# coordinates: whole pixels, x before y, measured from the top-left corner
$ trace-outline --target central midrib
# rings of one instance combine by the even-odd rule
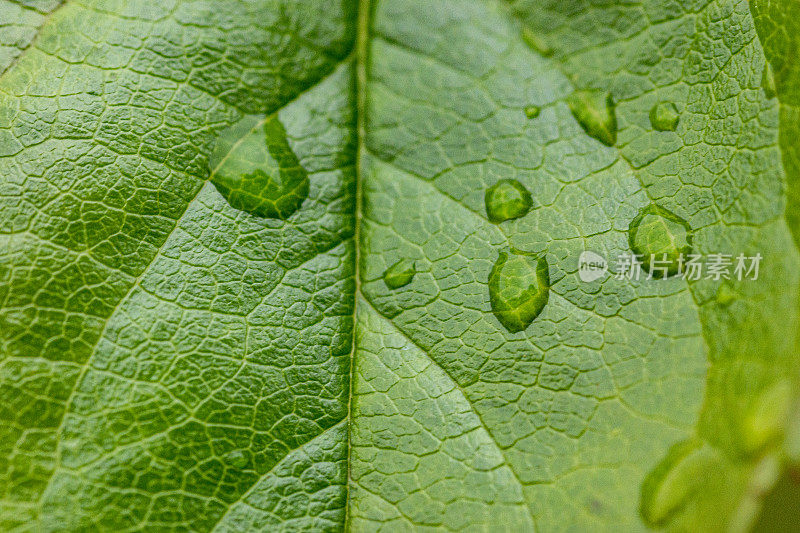
[[[361,291],[361,231],[363,212],[362,174],[365,156],[370,155],[366,142],[367,68],[369,59],[372,22],[375,4],[372,0],[358,0],[355,54],[356,88],[356,114],[357,144],[355,185],[356,189],[354,240],[355,249],[354,268],[355,284],[353,310],[353,324],[348,396],[347,467],[344,531],[350,531],[351,487],[353,483],[351,474],[352,462],[352,437],[354,421],[352,409],[355,360],[357,349],[357,309],[360,297],[373,312],[377,312],[367,297]],[[491,432],[482,417],[474,407],[461,386],[438,362],[431,357],[432,363],[441,369],[453,382],[455,387],[459,390],[491,440],[497,445]],[[503,460],[522,489],[524,486],[501,447],[497,446]],[[536,530],[537,522],[526,500],[523,505]],[[398,328],[399,332],[411,343],[425,353],[424,349],[420,346],[404,331]],[[384,319],[389,319],[378,312]]]
[[[371,0],[358,0],[355,54],[356,111],[357,145],[355,181],[355,193],[356,199],[354,223],[354,243],[355,249],[354,266],[355,288],[353,298],[353,325],[348,387],[348,393],[347,466],[345,508],[344,531],[350,531],[350,511],[352,478],[351,473],[352,464],[353,388],[355,359],[357,344],[355,327],[358,301],[361,294],[361,233],[363,197],[361,179],[363,165],[366,129],[366,89],[371,19],[373,5]]]

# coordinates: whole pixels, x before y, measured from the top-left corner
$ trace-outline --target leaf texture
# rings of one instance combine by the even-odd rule
[[[609,2],[590,0],[372,0],[312,0],[0,1],[0,530],[376,531],[745,530],[757,522],[762,496],[786,466],[785,415],[797,392],[800,274],[797,240],[796,68],[793,20],[780,2],[732,0]],[[693,252],[763,255],[759,280],[578,278],[578,256],[587,249],[611,259],[630,251],[629,228],[641,213],[668,213],[689,227]],[[498,258],[527,253],[547,269],[540,306],[509,330],[493,312],[488,281]],[[492,216],[486,193],[499,183],[512,183],[523,202],[505,216]],[[258,193],[291,189],[291,210],[260,203]],[[247,189],[235,189],[237,175],[248,173]]]

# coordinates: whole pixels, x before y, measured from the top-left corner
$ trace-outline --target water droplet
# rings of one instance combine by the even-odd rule
[[[617,133],[617,123],[615,109],[615,103],[610,93],[594,89],[588,90],[577,90],[568,97],[567,102],[573,115],[586,133],[608,146],[612,146],[616,143]]]
[[[308,175],[289,145],[285,129],[276,116],[271,116],[262,122],[256,117],[249,117],[224,133],[219,144],[223,150],[217,150],[211,159],[214,170],[211,181],[232,207],[263,217],[286,219],[298,209],[309,194],[309,180]]]
[[[549,298],[549,273],[548,264],[544,256],[538,257],[532,254],[512,250],[510,253],[501,252],[489,275],[488,281],[490,302],[493,313],[500,323],[511,333],[524,331],[541,312]]]
[[[654,277],[664,277],[674,275],[680,271],[682,258],[691,252],[692,235],[691,230],[687,222],[670,211],[655,205],[649,205],[640,211],[630,224],[629,231],[629,243],[634,254],[639,255],[644,269]]]
[[[487,215],[490,221],[496,223],[521,217],[528,213],[532,206],[532,198],[530,193],[519,181],[511,179],[504,179],[499,181],[485,192],[485,204]]]
[[[248,462],[247,455],[243,451],[239,450],[234,450],[224,455],[224,461],[228,464],[236,468],[243,468],[247,466]]]
[[[662,102],[653,106],[649,114],[651,125],[658,131],[675,131],[679,121],[679,115],[678,110],[674,103],[668,102]]]
[[[743,423],[743,442],[747,452],[755,452],[781,435],[784,431],[789,420],[789,414],[794,392],[791,382],[787,380],[781,380],[766,389],[757,397],[748,410]]]
[[[539,116],[541,110],[539,106],[533,105],[528,105],[530,106],[526,106],[524,110],[526,115],[528,119],[533,119]]]
[[[766,96],[771,99],[777,95],[777,91],[773,72],[771,66],[767,61],[763,70],[762,75],[762,87],[764,91]]]
[[[409,284],[416,273],[415,266],[415,261],[408,259],[401,259],[388,268],[384,273],[383,276],[384,281],[388,288],[394,290]]]
[[[674,445],[663,460],[647,475],[642,484],[640,511],[645,523],[655,528],[663,527],[676,512],[686,505],[695,489],[702,481],[705,472],[715,463],[716,455],[710,447],[701,445],[697,440],[687,440]]]
[[[525,27],[522,32],[522,37],[528,46],[541,55],[547,57],[551,56],[553,53],[553,49],[544,39],[529,28]]]

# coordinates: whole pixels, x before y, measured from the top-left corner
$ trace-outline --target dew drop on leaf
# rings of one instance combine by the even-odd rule
[[[634,254],[640,256],[643,268],[654,277],[666,277],[678,273],[681,267],[681,256],[686,260],[686,255],[691,252],[692,236],[691,228],[686,221],[668,210],[651,204],[640,211],[630,224],[628,233],[629,243]]]
[[[210,180],[232,207],[266,218],[286,219],[298,209],[309,194],[309,180],[308,175],[289,145],[285,128],[275,115],[259,122],[249,131],[241,132],[241,125],[223,133],[230,149],[221,155]],[[212,167],[215,160],[212,155]]]
[[[524,331],[541,312],[549,299],[549,268],[545,257],[517,251],[501,252],[489,275],[488,284],[491,309],[498,321],[511,333]]]
[[[415,265],[415,261],[408,259],[401,259],[385,270],[383,277],[384,281],[388,288],[394,290],[407,285],[412,281],[415,274],[416,274]]]
[[[652,107],[649,114],[651,124],[653,128],[659,131],[675,131],[679,121],[679,115],[678,110],[674,103],[668,102],[661,102]]]
[[[507,220],[519,218],[527,214],[532,206],[532,198],[530,193],[519,181],[512,179],[504,179],[499,181],[494,185],[487,189],[485,193],[485,205],[488,218],[491,222],[498,223]]]
[[[553,54],[553,49],[542,37],[529,28],[525,27],[522,32],[522,38],[529,47],[542,56],[548,57]]]
[[[574,117],[587,134],[608,146],[612,146],[616,143],[617,135],[617,125],[615,103],[610,93],[594,89],[587,90],[577,90],[568,97],[567,103]]]
[[[530,106],[526,106],[524,110],[527,118],[529,119],[533,119],[539,116],[540,112],[540,107],[535,105],[528,105]]]

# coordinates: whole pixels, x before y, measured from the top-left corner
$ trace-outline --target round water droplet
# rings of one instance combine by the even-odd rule
[[[254,123],[253,117],[247,117],[242,124],[254,126],[244,131],[242,125],[237,125],[222,134],[220,144],[225,149],[215,152],[211,162],[217,164],[210,180],[232,207],[263,217],[286,219],[296,211],[307,197],[309,192],[309,180],[308,175],[289,145],[285,129],[275,115]]]
[[[225,455],[224,459],[226,463],[236,468],[244,468],[248,463],[248,457],[243,451],[239,450],[233,450]]]
[[[409,284],[413,279],[416,272],[415,267],[415,261],[408,259],[401,259],[388,268],[384,273],[383,276],[384,281],[388,288],[394,290]]]
[[[539,35],[529,28],[525,27],[522,32],[522,38],[529,47],[541,55],[547,57],[551,56],[553,53],[552,47]]]
[[[630,224],[629,231],[629,243],[634,254],[640,257],[643,268],[654,277],[661,278],[677,274],[682,266],[682,262],[691,251],[692,237],[691,230],[687,222],[670,211],[655,205],[649,205],[640,211]]]
[[[661,102],[652,107],[649,115],[651,124],[653,128],[659,131],[675,131],[679,122],[679,113],[677,107],[672,102]]]
[[[549,299],[549,269],[545,256],[538,257],[532,254],[518,251],[501,252],[490,273],[488,281],[490,304],[493,313],[500,323],[511,333],[524,331],[541,312]]]
[[[539,116],[541,110],[539,106],[533,105],[528,105],[530,106],[526,106],[524,110],[527,118],[529,119],[533,119]]]
[[[587,134],[608,146],[612,146],[616,143],[617,135],[617,125],[615,103],[610,93],[599,90],[592,89],[588,90],[577,90],[568,97],[567,102],[572,114]]]
[[[521,217],[528,213],[532,206],[532,198],[530,193],[519,181],[511,179],[505,179],[500,181],[485,191],[485,204],[487,215],[490,221],[496,223]]]

